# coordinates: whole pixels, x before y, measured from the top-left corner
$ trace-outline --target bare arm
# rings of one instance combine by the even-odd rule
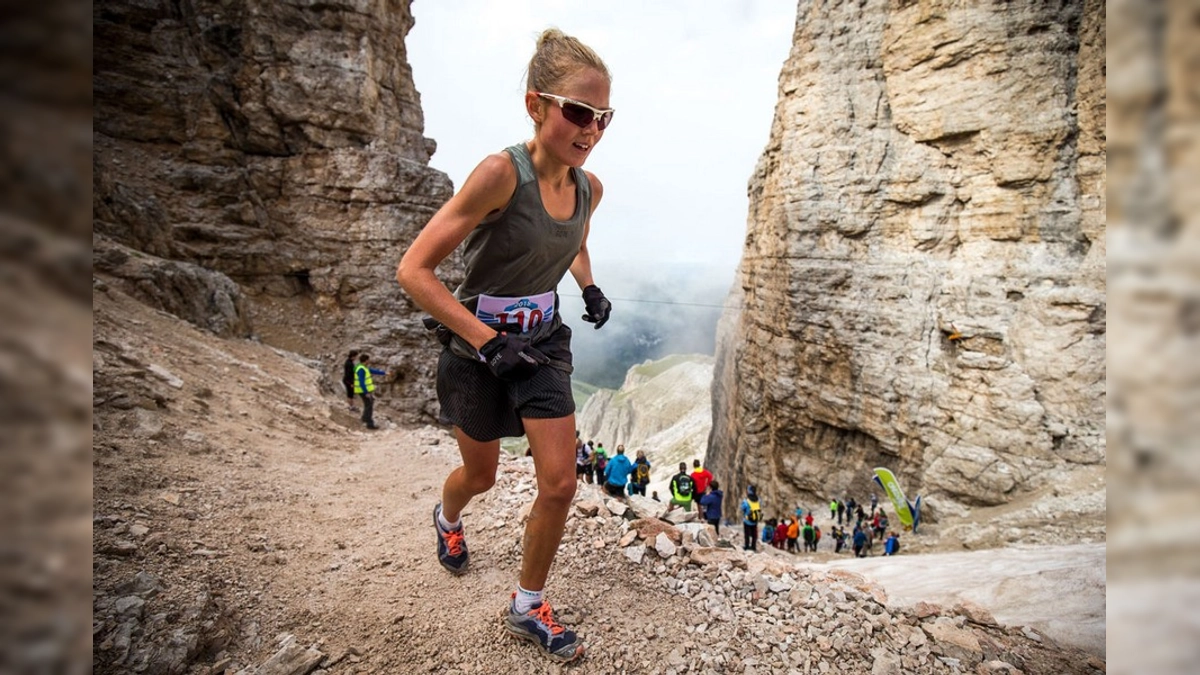
[[[507,204],[516,187],[516,171],[506,154],[500,153],[486,157],[468,177],[463,186],[430,220],[404,254],[397,269],[397,281],[421,308],[477,349],[498,333],[480,321],[456,299],[450,291],[435,275],[436,267],[459,246],[468,235],[488,214],[501,209]]]
[[[603,186],[595,175],[589,172],[584,172],[591,184],[593,196],[591,211],[585,224],[584,236],[579,250],[569,269],[580,289],[594,284],[589,253],[587,246],[587,241],[590,230],[590,221],[603,196]]]

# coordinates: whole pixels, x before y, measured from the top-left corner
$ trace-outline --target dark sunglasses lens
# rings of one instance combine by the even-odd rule
[[[611,121],[613,116],[613,112],[604,112],[598,120],[598,130],[604,130],[609,125]]]
[[[587,127],[591,122],[594,117],[592,112],[586,108],[566,101],[562,106],[562,112],[565,119],[570,122],[580,127]]]

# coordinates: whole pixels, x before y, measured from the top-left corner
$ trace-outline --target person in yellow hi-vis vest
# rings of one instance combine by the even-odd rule
[[[373,380],[373,375],[385,375],[384,371],[370,368],[367,364],[370,359],[369,354],[364,353],[359,355],[358,363],[355,367],[354,388],[354,393],[362,398],[364,406],[361,419],[365,423],[367,428],[373,430],[378,428],[375,424],[373,417],[374,397],[375,386]]]

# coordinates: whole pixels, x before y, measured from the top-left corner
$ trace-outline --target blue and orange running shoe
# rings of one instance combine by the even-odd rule
[[[441,503],[437,503],[433,511],[433,518],[438,537],[437,553],[440,564],[454,575],[461,575],[467,571],[469,560],[469,553],[465,542],[463,530],[461,526],[454,530],[445,530],[440,524],[438,517],[441,511]]]
[[[561,662],[568,662],[584,655],[584,646],[574,631],[568,630],[556,622],[550,605],[543,601],[524,613],[516,613],[513,601],[505,618],[505,628],[515,636],[528,640],[539,646],[551,659]]]

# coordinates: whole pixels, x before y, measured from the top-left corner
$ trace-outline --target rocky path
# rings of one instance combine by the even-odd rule
[[[94,302],[93,658],[98,673],[512,673],[569,671],[583,673],[1051,673],[1103,671],[1103,662],[1033,631],[1001,627],[979,607],[892,607],[884,588],[846,570],[799,569],[791,559],[715,546],[701,527],[667,525],[653,518],[643,502],[628,513],[590,487],[581,487],[551,579],[548,600],[586,638],[588,656],[569,667],[550,665],[530,646],[504,634],[498,618],[516,581],[523,515],[535,491],[532,464],[525,458],[504,458],[496,487],[465,513],[473,570],[461,579],[446,574],[434,560],[430,511],[456,454],[446,432],[434,428],[360,431],[316,364],[253,342],[221,340],[143,306],[99,282]]]

